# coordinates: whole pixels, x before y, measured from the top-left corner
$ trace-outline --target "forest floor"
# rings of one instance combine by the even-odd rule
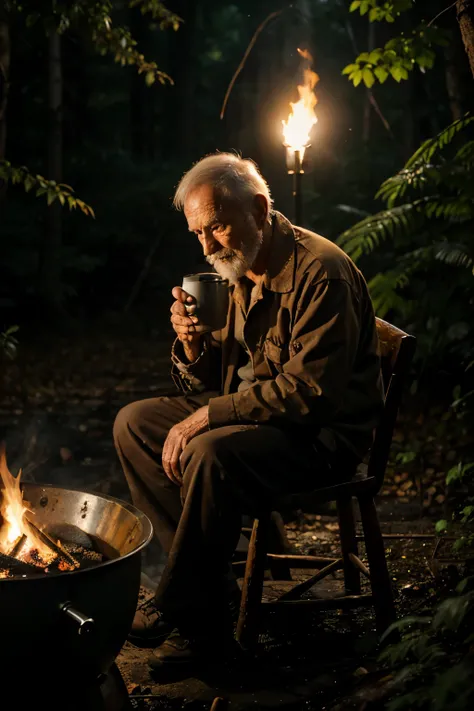
[[[155,331],[150,339],[122,328],[119,333],[92,329],[72,337],[35,339],[34,345],[23,344],[17,359],[3,368],[0,409],[0,438],[6,441],[8,462],[14,474],[21,467],[25,480],[83,489],[128,499],[128,491],[113,448],[112,427],[116,412],[128,402],[175,391],[170,376],[169,350],[171,335],[166,329]],[[149,677],[144,652],[126,644],[117,661],[136,709],[208,708],[214,696],[225,697],[235,709],[283,707],[306,710],[360,708],[372,697],[376,698],[385,673],[377,661],[377,639],[372,611],[347,613],[329,612],[300,617],[301,613],[270,619],[261,639],[258,663],[248,672],[206,675],[165,685]],[[417,396],[406,397],[395,436],[385,484],[377,501],[383,534],[399,537],[386,539],[386,552],[399,615],[416,613],[453,589],[463,573],[463,563],[451,553],[449,540],[439,543],[433,527],[437,519],[451,517],[451,502],[443,482],[448,470],[458,462],[468,435],[447,407],[437,402],[429,406]],[[327,507],[311,512],[294,511],[285,518],[288,536],[296,552],[318,555],[331,555],[337,551],[337,527],[335,511]],[[151,544],[145,553],[143,562],[146,581],[157,583],[164,563],[157,544]],[[312,594],[320,595],[341,586],[341,576],[337,574],[314,588]],[[265,596],[270,600],[281,589],[270,580],[265,583]],[[302,579],[309,571],[295,571],[296,579]],[[364,558],[363,544],[359,555]]]

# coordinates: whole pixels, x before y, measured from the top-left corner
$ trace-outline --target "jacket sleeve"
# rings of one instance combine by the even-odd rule
[[[174,382],[178,389],[185,393],[198,393],[208,390],[221,391],[221,344],[214,333],[206,333],[203,337],[203,348],[198,358],[192,363],[187,362],[181,342],[177,337],[172,345],[171,354],[172,367],[171,374]]]
[[[341,404],[357,353],[360,329],[360,304],[352,288],[346,281],[339,279],[327,279],[314,283],[309,282],[302,290],[291,331],[289,350],[290,357],[276,378],[257,382],[247,389],[233,394],[212,398],[209,402],[210,429],[230,424],[241,423],[267,423],[274,418],[285,418],[295,423],[314,423],[322,427],[331,420]]]

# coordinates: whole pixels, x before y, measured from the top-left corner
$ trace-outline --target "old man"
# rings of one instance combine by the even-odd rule
[[[138,608],[130,637],[134,643],[153,648],[149,660],[152,667],[219,661],[235,653],[232,618],[239,589],[228,567],[240,536],[242,515],[273,507],[286,494],[308,491],[350,477],[370,446],[382,403],[379,355],[374,313],[363,276],[344,252],[325,238],[294,225],[273,208],[269,187],[254,163],[232,154],[220,153],[203,158],[184,175],[175,192],[174,206],[184,211],[190,232],[200,241],[207,262],[232,285],[227,324],[221,331],[203,334],[197,312],[192,313],[192,298],[177,286],[172,291],[171,321],[177,336],[172,348],[173,374],[182,394],[133,402],[119,412],[114,429],[115,443],[135,505],[151,517],[157,537],[169,558],[156,594]]]

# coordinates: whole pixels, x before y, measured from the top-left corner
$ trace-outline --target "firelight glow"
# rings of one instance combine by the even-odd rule
[[[318,120],[314,109],[318,100],[313,90],[316,84],[319,80],[319,76],[308,67],[304,69],[304,84],[298,86],[299,99],[296,103],[290,102],[291,110],[290,114],[287,120],[282,120],[283,130],[284,145],[293,151],[300,151],[300,159],[303,160],[305,150],[310,142],[310,138],[311,130]],[[312,63],[312,58],[309,52],[298,48],[298,53],[306,60]]]

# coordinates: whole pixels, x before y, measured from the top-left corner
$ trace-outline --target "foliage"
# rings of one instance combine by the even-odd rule
[[[15,357],[18,345],[18,341],[14,335],[20,328],[17,326],[12,326],[0,333],[0,358],[3,356],[11,360]]]
[[[61,34],[85,23],[87,27],[96,50],[103,55],[112,53],[115,61],[123,66],[134,65],[140,74],[144,74],[146,82],[150,87],[156,80],[163,84],[167,82],[173,83],[171,78],[158,68],[156,62],[147,60],[137,48],[137,42],[132,36],[127,27],[113,25],[112,13],[118,4],[108,0],[81,0],[77,2],[67,3],[56,0],[51,0],[49,15],[43,8],[40,13],[35,2],[30,3],[19,0],[12,0],[6,4],[10,11],[16,11],[24,15],[27,27],[31,27],[41,21],[48,32],[56,31]],[[170,11],[159,0],[129,0],[128,7],[138,7],[143,14],[149,13],[161,30],[170,27],[177,31],[181,21],[179,17]]]
[[[425,141],[398,173],[383,183],[375,197],[384,199],[387,208],[362,220],[343,233],[338,240],[339,245],[356,260],[375,251],[383,258],[387,267],[375,275],[369,283],[376,311],[382,318],[390,312],[407,324],[419,324],[421,330],[431,330],[433,343],[440,348],[450,342],[470,345],[462,355],[465,360],[472,352],[472,336],[468,316],[474,296],[474,248],[472,237],[474,226],[474,141],[469,137],[474,117],[468,116],[451,124],[434,138]],[[432,309],[439,295],[453,299],[458,288],[464,287],[462,298],[466,316],[457,321],[451,321],[446,302],[443,310],[437,313]],[[456,283],[445,279],[452,269],[457,269],[458,275]],[[420,308],[422,302],[426,304],[427,310]]]
[[[93,209],[83,201],[74,196],[72,187],[64,183],[58,183],[52,180],[48,180],[40,175],[34,175],[24,166],[18,167],[14,167],[8,161],[0,160],[0,179],[6,183],[23,185],[26,193],[34,189],[38,197],[44,195],[49,206],[57,199],[63,207],[66,203],[70,210],[78,208],[87,216],[95,217]]]
[[[38,11],[36,4],[17,0],[11,0],[5,4],[8,12],[15,12],[25,17],[25,24],[28,29],[38,23],[43,23],[46,33],[55,32],[62,34],[85,21],[89,30],[93,44],[100,54],[113,54],[115,61],[123,66],[134,65],[139,74],[144,74],[146,83],[149,87],[157,81],[162,84],[174,82],[167,74],[159,69],[155,61],[147,61],[144,56],[137,48],[137,43],[126,27],[114,26],[111,15],[115,5],[111,0],[65,3],[58,0],[51,0],[49,12]],[[73,195],[73,187],[47,179],[40,175],[33,175],[25,166],[15,167],[8,161],[0,160],[0,179],[8,183],[24,185],[26,193],[35,188],[37,196],[46,195],[48,207],[57,199],[63,207],[66,203],[70,210],[78,208],[87,216],[94,216],[93,209],[83,201]],[[180,18],[165,8],[164,4],[156,0],[129,0],[128,4],[129,8],[138,7],[143,14],[149,13],[158,23],[160,30],[170,26],[175,30],[179,29]]]
[[[466,453],[465,457],[452,466],[447,473],[445,483],[451,494],[451,498],[457,503],[452,514],[452,521],[445,519],[439,520],[436,525],[436,532],[441,533],[450,532],[451,528],[455,531],[456,537],[453,546],[454,551],[474,545],[474,498],[473,494],[474,474],[474,461],[472,461],[472,453]],[[461,426],[462,421],[472,420],[472,398],[474,394],[472,390],[460,397],[460,389],[458,385],[455,394],[456,398],[450,406]],[[458,524],[457,531],[454,527],[453,522]],[[472,427],[472,423],[468,422],[468,426]]]
[[[380,655],[380,660],[390,667],[394,675],[390,688],[392,697],[384,707],[389,711],[401,711],[405,709],[422,709],[428,711],[442,711],[447,708],[459,711],[468,711],[474,702],[474,680],[472,674],[472,644],[474,640],[474,578],[466,578],[456,588],[457,595],[444,600],[430,614],[405,617],[393,624],[386,632],[382,639],[387,639],[395,630],[399,633],[400,639],[386,647]]]
[[[137,50],[137,42],[131,35],[128,29],[124,27],[113,27],[110,14],[112,10],[113,2],[108,2],[95,3],[96,7],[89,13],[88,22],[91,30],[92,40],[99,53],[103,55],[109,53],[113,55],[115,61],[123,66],[130,65],[136,66],[139,74],[145,74],[146,85],[150,86],[157,81],[163,84],[173,82],[169,75],[159,69],[155,61],[146,61],[144,55]],[[141,6],[142,12],[151,12],[153,17],[159,20],[160,28],[172,26],[176,31],[179,27],[179,18],[165,9],[161,2],[140,2],[140,0],[130,0],[129,7]]]
[[[361,16],[368,14],[370,22],[379,21],[394,22],[396,17],[413,7],[413,0],[400,0],[382,1],[381,3],[377,0],[353,0],[349,8],[350,13],[359,10]]]
[[[411,31],[409,35],[401,34],[392,38],[381,48],[376,48],[369,52],[362,52],[354,61],[343,69],[343,74],[347,74],[349,79],[357,87],[362,81],[368,88],[372,87],[377,79],[382,85],[390,75],[398,82],[408,79],[409,73],[417,67],[423,72],[433,67],[435,56],[434,46],[447,46],[449,34],[435,26],[423,24]],[[368,13],[369,22],[385,21],[391,23],[403,12],[412,9],[413,5],[412,0],[395,0],[381,3],[376,0],[354,0],[349,8],[351,12],[359,11],[362,16]]]

